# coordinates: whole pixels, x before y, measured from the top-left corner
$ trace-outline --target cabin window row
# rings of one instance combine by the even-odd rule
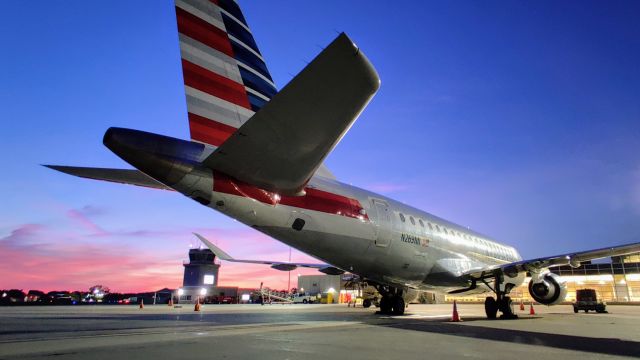
[[[428,228],[432,231],[440,232],[449,235],[454,236],[472,241],[476,247],[482,248],[485,250],[490,250],[492,253],[497,254],[505,259],[510,258],[515,258],[516,254],[514,249],[509,249],[486,240],[482,239],[463,233],[449,229],[443,226],[441,227],[437,224],[433,224],[430,222],[426,222]],[[398,213],[402,223],[406,223],[406,216],[402,213]],[[410,221],[413,226],[416,226],[416,219],[412,216],[408,216]],[[417,223],[423,228],[425,228],[425,223],[422,219],[418,218]]]

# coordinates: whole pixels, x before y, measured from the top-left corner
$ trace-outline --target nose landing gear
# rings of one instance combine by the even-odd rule
[[[487,297],[484,304],[485,308],[485,312],[488,319],[496,319],[498,311],[501,311],[500,319],[516,319],[519,317],[513,312],[512,299],[506,294],[509,294],[514,285],[510,283],[506,284],[503,283],[503,274],[496,274],[494,286],[492,290],[496,293],[496,297]],[[487,286],[491,287],[485,282]]]

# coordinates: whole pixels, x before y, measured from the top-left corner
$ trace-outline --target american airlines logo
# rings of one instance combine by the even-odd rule
[[[401,241],[412,244],[419,245],[423,247],[428,247],[430,240],[427,238],[423,238],[416,236],[408,234],[402,233],[401,236]]]

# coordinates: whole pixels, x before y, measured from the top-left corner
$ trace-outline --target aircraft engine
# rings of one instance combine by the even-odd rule
[[[565,299],[567,292],[567,288],[566,284],[558,275],[547,272],[533,277],[529,283],[529,292],[533,299],[541,304],[550,305],[554,305],[560,303]]]

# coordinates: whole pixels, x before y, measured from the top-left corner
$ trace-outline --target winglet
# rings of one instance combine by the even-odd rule
[[[228,254],[219,248],[201,235],[197,233],[192,233],[196,236],[221,260],[229,261],[233,261],[235,259]]]

